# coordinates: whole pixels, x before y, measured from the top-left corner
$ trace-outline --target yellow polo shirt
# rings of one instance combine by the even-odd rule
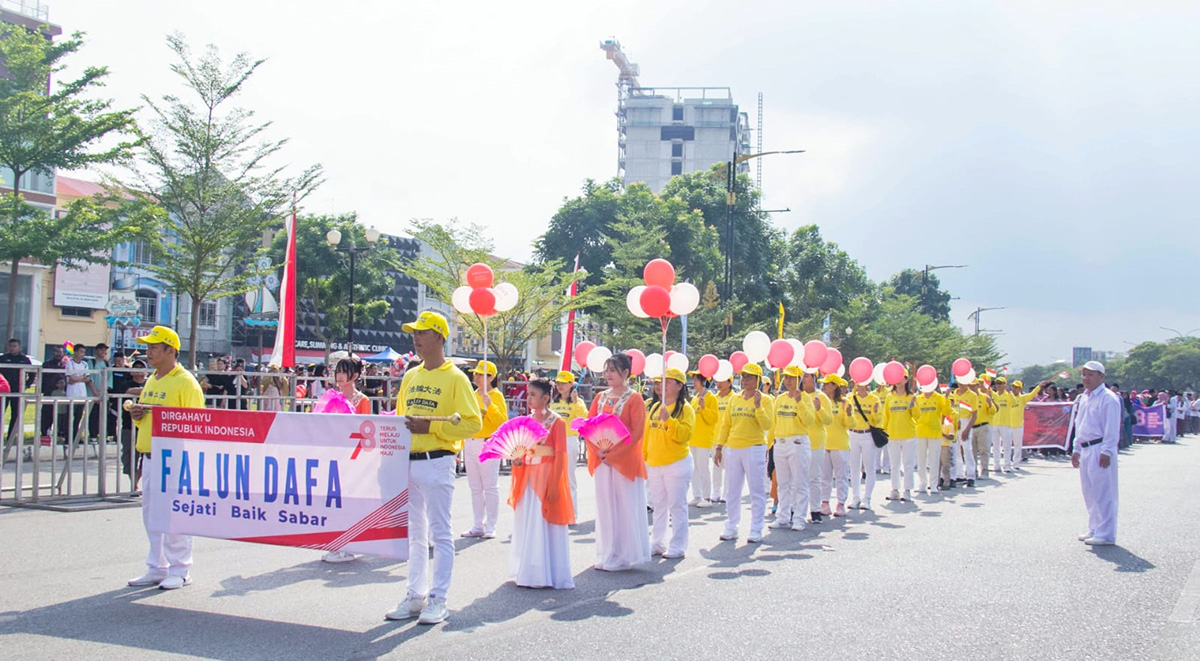
[[[571,422],[578,418],[584,418],[588,417],[588,411],[582,402],[577,400],[573,403],[569,403],[565,398],[552,403],[549,408],[563,419],[566,426],[566,435],[569,437],[577,437],[579,433],[571,427]]]
[[[206,408],[203,391],[195,377],[178,363],[169,373],[160,379],[155,375],[151,375],[145,383],[137,403],[146,405],[185,408]],[[152,448],[152,413],[149,412],[136,422],[137,432],[136,451],[142,453],[150,453]]]
[[[956,427],[960,427],[962,422],[969,422],[972,415],[977,415],[979,408],[979,396],[973,391],[967,389],[960,393],[957,390],[949,395],[953,415],[955,416]],[[961,404],[967,403],[971,410],[962,409]]]
[[[825,449],[832,451],[842,450],[847,452],[850,448],[848,430],[846,426],[845,408],[847,404],[845,398],[840,402],[834,402],[826,398],[822,403],[823,409],[828,401],[828,410],[831,421],[826,427],[826,434]]]
[[[1027,404],[1040,393],[1041,386],[1039,383],[1031,392],[1018,395],[1013,393],[1014,402],[1014,406],[1010,413],[1010,425],[1014,428],[1019,428],[1024,426],[1024,414]]]
[[[739,393],[730,397],[727,408],[719,423],[716,444],[738,449],[767,444],[767,435],[772,429],[773,422],[774,399],[769,395],[761,395],[761,405],[756,408],[753,395],[748,400]]]
[[[879,426],[883,416],[879,397],[873,393],[868,393],[865,397],[861,397],[855,392],[847,396],[844,408],[844,417],[846,426],[849,431],[862,432],[868,432],[870,426]],[[862,413],[859,412],[858,408],[862,408]]]
[[[916,394],[916,403],[914,407],[914,414],[916,421],[916,436],[920,438],[938,438],[942,435],[943,418],[951,414],[949,400],[939,392]]]
[[[647,465],[653,467],[669,465],[687,457],[689,453],[689,441],[693,433],[696,418],[695,412],[690,403],[684,402],[682,412],[678,417],[672,416],[665,421],[659,419],[661,403],[653,403],[645,415],[645,431],[643,439],[643,455]]]
[[[883,427],[891,440],[906,440],[916,438],[916,428],[913,411],[915,400],[914,395],[900,395],[894,392],[888,395],[884,407],[884,422]]]
[[[976,394],[978,405],[976,409],[977,413],[975,425],[988,424],[992,422],[998,409],[991,403],[989,403],[989,395],[995,396],[990,390],[986,391],[982,389]]]
[[[689,443],[691,447],[708,448],[712,447],[720,414],[718,399],[712,392],[706,392],[702,407],[699,394],[693,397],[690,403],[695,413],[695,424]]]
[[[816,419],[811,397],[801,392],[798,399],[793,398],[789,393],[785,392],[777,397],[774,404],[774,420],[768,435],[768,446],[772,446],[777,438],[785,438],[797,436],[808,436],[809,428],[815,425]]]
[[[396,415],[433,416],[449,416],[457,412],[462,418],[456,426],[448,421],[431,421],[428,434],[412,434],[411,453],[421,453],[440,450],[459,452],[465,438],[471,437],[482,429],[482,417],[474,388],[465,374],[447,360],[439,367],[431,370],[422,365],[410,370],[404,375],[398,394],[396,408]]]
[[[501,425],[508,420],[507,406],[503,396],[497,388],[489,388],[487,393],[488,403],[485,409],[481,401],[482,397],[477,388],[475,392],[476,400],[480,407],[482,418],[482,426],[479,432],[475,433],[471,438],[490,438]]]

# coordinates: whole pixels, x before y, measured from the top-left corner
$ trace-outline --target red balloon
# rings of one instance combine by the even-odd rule
[[[581,368],[585,368],[587,365],[587,357],[589,354],[596,346],[593,342],[587,341],[580,341],[575,347],[573,353],[575,361]]]
[[[743,368],[749,363],[749,357],[744,351],[734,351],[731,355],[729,360],[735,373],[740,373]]]
[[[891,361],[884,366],[883,373],[883,377],[886,384],[891,385],[895,385],[900,383],[905,379],[904,366],[900,363],[895,361]]]
[[[917,383],[923,386],[930,384],[937,378],[937,371],[933,366],[926,364],[918,368],[915,375]]]
[[[814,340],[807,342],[804,346],[804,357],[803,361],[806,367],[811,369],[822,365],[828,352],[827,346],[819,340]]]
[[[820,367],[820,371],[824,374],[835,374],[843,362],[843,357],[839,350],[834,348],[828,348],[825,359]]]
[[[643,276],[646,287],[657,286],[669,290],[675,282],[675,270],[671,263],[664,259],[653,259],[648,263],[644,269]],[[651,314],[651,316],[664,316]]]
[[[496,300],[494,292],[490,289],[485,287],[476,287],[471,292],[469,298],[469,303],[472,311],[481,316],[490,316],[496,312],[495,307]]]
[[[852,380],[859,384],[869,384],[874,368],[872,361],[865,357],[858,357],[853,360],[850,365],[848,370]]]
[[[630,357],[631,363],[631,376],[640,376],[644,371],[646,360],[644,353],[636,349],[630,349],[625,353]]]
[[[670,295],[668,290],[664,287],[655,285],[653,286],[648,285],[641,295],[639,301],[644,312],[651,317],[662,317],[669,315],[670,305]]]
[[[780,339],[772,342],[768,354],[767,362],[772,368],[777,370],[787,366],[793,360],[795,353],[795,348],[786,340]]]
[[[467,285],[473,288],[489,288],[493,286],[494,282],[494,274],[492,269],[488,265],[481,263],[477,263],[472,265],[467,269],[466,276]]]
[[[971,371],[972,367],[970,360],[966,358],[960,358],[955,360],[952,366],[952,371],[955,376],[960,377],[964,376]]]
[[[708,379],[713,377],[719,369],[719,360],[715,355],[709,354],[704,354],[699,360],[697,364],[697,369],[704,378]]]

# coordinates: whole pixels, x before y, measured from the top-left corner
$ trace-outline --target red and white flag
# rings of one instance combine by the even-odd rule
[[[1068,379],[1070,376],[1068,372],[1067,371],[1063,371],[1058,374],[1058,378],[1063,379]]]
[[[561,367],[561,371],[570,371],[571,364],[574,346],[574,336],[575,310],[571,309],[568,315],[566,330],[563,336],[562,347],[563,361]],[[577,295],[578,279],[572,282],[568,292],[568,299],[574,298]],[[578,273],[580,265],[580,254],[577,253],[574,266],[574,273]]]
[[[281,367],[295,367],[296,291],[296,211],[293,206],[291,217],[284,222],[287,236],[286,260],[284,266],[278,322],[275,342],[269,364]]]

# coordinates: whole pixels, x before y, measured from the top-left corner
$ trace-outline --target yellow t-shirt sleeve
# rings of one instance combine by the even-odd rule
[[[449,422],[435,421],[430,423],[430,434],[441,440],[455,443],[472,436],[482,428],[482,416],[474,390],[464,376],[459,379],[455,379],[451,382],[453,406],[452,410],[459,413],[461,417],[459,424],[455,425]]]
[[[761,405],[755,410],[755,417],[762,429],[770,431],[773,427],[774,399],[767,395],[763,395],[761,399]]]
[[[712,425],[716,423],[719,417],[718,412],[718,406],[716,398],[712,393],[707,393],[703,400],[703,407],[699,412],[700,419],[707,425]]]

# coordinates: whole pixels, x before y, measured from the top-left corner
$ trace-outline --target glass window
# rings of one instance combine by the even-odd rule
[[[158,296],[153,290],[138,290],[136,295],[140,310],[139,312],[145,321],[156,323],[158,320]]]
[[[31,305],[31,291],[32,285],[31,276],[26,274],[18,274],[17,300],[14,329],[14,337],[21,341],[23,347],[29,348],[30,344],[29,332]],[[5,272],[0,273],[0,327],[7,327],[8,298],[10,275],[6,267]]]
[[[87,308],[69,307],[60,308],[62,316],[67,317],[91,318],[93,310]]]
[[[672,120],[675,121],[682,121],[684,118],[684,107],[677,105],[673,107]]]
[[[682,163],[678,161],[671,162],[671,175],[678,175],[682,174]]]
[[[199,306],[198,313],[199,318],[198,323],[199,327],[213,329],[217,329],[217,318],[218,306],[216,301],[205,301]]]
[[[130,253],[130,261],[135,264],[152,265],[162,265],[162,260],[158,250],[152,245],[145,241],[137,241],[131,244]]]
[[[672,157],[677,158],[683,157],[683,146],[682,142],[677,142],[672,144]]]

